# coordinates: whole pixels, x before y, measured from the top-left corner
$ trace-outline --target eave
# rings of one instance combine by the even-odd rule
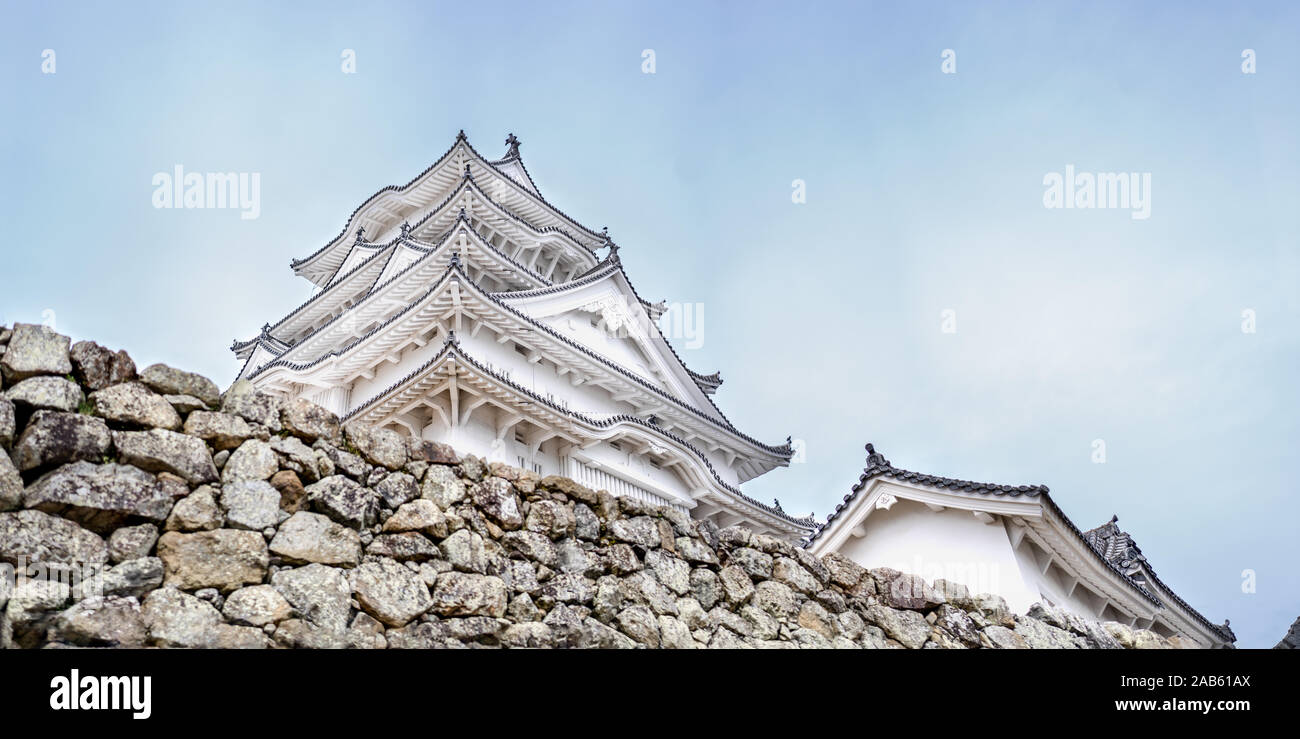
[[[381,205],[393,197],[402,203],[430,181],[441,179],[446,182],[433,188],[435,192],[448,188],[455,190],[454,179],[445,176],[449,167],[455,162],[455,178],[463,178],[463,162],[472,169],[477,167],[481,173],[506,184],[509,192],[517,194],[523,203],[557,223],[570,227],[587,237],[586,247],[589,249],[600,243],[601,235],[580,223],[499,169],[470,145],[462,133],[455,142],[437,161],[404,185],[384,187],[367,198],[350,216],[340,233],[311,255],[291,263],[295,273],[322,285],[328,283],[328,274],[337,269],[337,264],[327,264],[323,269],[319,266],[322,259],[336,251],[343,243],[347,235],[362,226],[383,232],[394,228],[401,217],[399,208],[388,214]],[[548,227],[539,227],[524,219],[503,204],[499,204],[501,208],[539,231],[544,231]],[[372,215],[376,211],[382,212],[381,216]],[[459,152],[469,157],[455,156]]]
[[[390,326],[398,321],[409,322],[414,326],[428,326],[430,310],[437,318],[437,311],[427,307],[451,281],[463,286],[465,296],[482,300],[484,305],[498,309],[514,321],[523,335],[515,339],[526,343],[536,343],[534,336],[546,337],[553,345],[546,350],[555,362],[554,347],[561,347],[570,353],[564,361],[569,366],[577,359],[590,362],[592,366],[583,370],[590,373],[600,370],[611,371],[629,383],[627,387],[649,392],[692,420],[704,422],[704,428],[720,431],[728,438],[740,443],[736,450],[746,452],[745,459],[753,459],[753,455],[768,459],[768,468],[787,463],[791,453],[789,445],[779,447],[766,445],[742,433],[724,419],[716,419],[667,392],[649,383],[640,376],[512,307],[498,296],[483,290],[468,277],[459,264],[449,264],[439,279],[424,293],[355,341],[302,362],[293,362],[291,357],[311,345],[306,338],[279,358],[252,371],[250,378],[260,377],[280,367],[298,374],[330,362],[332,366],[364,363],[400,350],[400,346],[388,346],[360,355],[360,360],[342,362],[346,356],[363,351],[362,345],[373,340],[383,331],[386,342],[403,342],[417,330],[391,331]],[[342,380],[355,371],[342,366],[332,369],[334,377],[317,379],[317,384]],[[369,295],[350,310],[356,311],[375,298],[378,292]],[[319,331],[324,331],[337,323],[337,317]],[[331,344],[322,338],[317,343],[326,347]]]
[[[567,428],[573,434],[573,424],[581,425],[583,437],[591,437],[617,430],[620,426],[634,426],[644,432],[655,436],[692,455],[709,473],[712,486],[727,494],[750,515],[760,517],[775,527],[794,535],[806,533],[813,523],[811,518],[799,519],[750,498],[721,478],[704,451],[682,438],[636,416],[622,415],[596,419],[556,404],[536,394],[474,359],[452,334],[445,341],[443,348],[427,362],[347,414],[342,420],[370,425],[382,422],[393,412],[436,386],[437,372],[451,365],[470,370],[538,406],[546,409],[545,422],[561,432]]]
[[[1098,591],[1118,587],[1129,596],[1127,611],[1133,613],[1137,601],[1146,602],[1151,608],[1140,615],[1145,618],[1173,614],[1187,626],[1195,625],[1230,642],[1236,638],[1207,619],[1170,590],[1149,570],[1153,582],[1170,597],[1164,601],[1137,582],[1095,548],[1052,498],[1046,486],[981,483],[929,475],[895,468],[869,445],[868,465],[851,491],[820,526],[811,535],[804,546],[816,555],[837,549],[869,515],[881,485],[891,485],[895,492],[902,486],[911,491],[899,496],[938,506],[949,507],[956,501],[966,501],[956,506],[1003,516],[1036,532],[1036,543],[1076,566],[1104,574],[1104,580],[1096,576],[1089,580]],[[1116,597],[1115,605],[1126,602]],[[1169,609],[1170,600],[1177,608]],[[1183,629],[1193,633],[1196,628]]]

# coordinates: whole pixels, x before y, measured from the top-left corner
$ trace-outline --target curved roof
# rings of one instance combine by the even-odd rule
[[[1157,605],[1164,605],[1160,599],[1133,576],[1140,571],[1133,568],[1133,563],[1139,561],[1150,576],[1172,599],[1205,626],[1229,641],[1235,641],[1235,635],[1225,626],[1214,625],[1164,585],[1145,564],[1145,559],[1132,543],[1127,534],[1108,542],[1103,530],[1108,526],[1113,526],[1115,519],[1102,527],[1083,532],[1071,521],[1050,496],[1048,487],[1043,485],[1009,485],[993,483],[982,483],[930,475],[897,468],[869,443],[865,446],[868,453],[866,468],[851,491],[820,526],[810,536],[805,543],[805,548],[825,533],[873,478],[883,477],[924,486],[989,496],[1041,498],[1044,505],[1058,517],[1102,564],[1135,591],[1147,600]]]
[[[441,277],[424,293],[362,336],[344,346],[305,362],[294,362],[282,357],[262,365],[247,376],[252,379],[275,367],[281,367],[297,371],[308,369],[325,361],[344,354],[396,321],[433,294],[455,274],[478,295],[503,309],[522,322],[573,349],[665,400],[718,428],[769,454],[788,460],[793,451],[789,443],[779,446],[766,444],[742,432],[722,415],[716,419],[680,399],[648,382],[636,374],[572,339],[510,306],[497,294],[486,292],[466,275],[458,262],[451,262]],[[340,316],[323,325],[318,332],[333,324]],[[373,292],[362,300],[369,300]]]
[[[489,170],[511,184],[517,192],[551,212],[553,216],[587,235],[592,243],[599,243],[602,237],[600,233],[584,225],[542,197],[524,166],[516,146],[512,146],[511,153],[504,158],[494,162],[482,156],[469,142],[462,130],[454,142],[436,161],[405,184],[384,186],[364,200],[352,213],[339,233],[316,251],[304,258],[292,260],[291,265],[295,270],[315,260],[340,243],[347,233],[355,230],[353,226],[359,216],[373,204],[388,194],[403,194],[419,184],[431,173],[444,167],[458,147],[463,144],[466,150],[472,154],[480,166]],[[523,183],[503,169],[497,164],[517,164],[529,182]]]
[[[1235,635],[1226,622],[1221,625],[1213,624],[1160,580],[1131,536],[1117,527],[1117,514],[1107,523],[1082,533],[1083,538],[1094,551],[1121,570],[1127,577],[1145,590],[1150,590],[1142,583],[1143,578],[1155,585],[1205,626],[1217,632],[1228,641],[1235,641]]]
[[[344,421],[354,418],[402,386],[426,373],[453,354],[460,360],[472,366],[478,371],[509,387],[515,392],[528,397],[531,401],[545,406],[551,411],[581,422],[594,428],[606,428],[627,424],[634,425],[667,439],[691,451],[703,464],[718,486],[752,506],[802,529],[811,528],[815,522],[812,516],[801,518],[793,517],[779,507],[762,503],[746,495],[737,487],[722,480],[705,453],[697,447],[679,436],[637,416],[627,415],[614,415],[600,420],[562,406],[531,391],[476,360],[462,349],[456,336],[452,331],[444,343],[444,347],[432,358],[344,416]]]
[[[586,273],[566,283],[533,290],[518,291],[503,295],[511,299],[561,293],[577,289],[604,279],[615,273],[619,274],[650,319],[649,323],[653,326],[660,341],[669,351],[678,364],[701,390],[707,403],[728,426],[735,427],[712,398],[712,391],[722,384],[721,372],[716,372],[712,375],[703,375],[690,369],[665,336],[647,306],[653,306],[639,295],[623,267],[615,246],[605,259]],[[787,458],[793,453],[788,442],[785,446]]]
[[[400,235],[386,244],[378,245],[366,241],[366,245],[380,247],[375,252],[344,274],[331,281],[327,286],[294,309],[283,318],[268,328],[272,334],[299,314],[338,292],[354,276],[368,269],[374,269],[375,279],[367,290],[348,294],[363,297],[396,280],[446,244],[451,236],[458,232],[453,229],[445,233],[432,243],[419,241],[407,235]],[[479,247],[489,251],[524,274],[543,284],[552,284],[535,271],[521,264],[483,238],[470,227],[465,232]],[[392,258],[396,246],[405,246],[425,253],[417,260],[399,270],[381,283],[387,261]],[[330,324],[327,323],[294,342],[299,343]],[[235,341],[234,349],[254,343],[255,339],[245,342]],[[292,346],[277,339],[284,347]],[[465,220],[463,212],[457,220]]]

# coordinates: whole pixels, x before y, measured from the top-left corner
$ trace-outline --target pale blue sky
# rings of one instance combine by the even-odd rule
[[[484,9],[461,3],[35,3],[4,2],[0,39],[0,210],[8,225],[0,322],[39,321],[48,309],[62,332],[129,350],[141,365],[161,360],[230,382],[238,368],[227,347],[305,300],[311,287],[287,267],[338,233],[355,206],[383,185],[406,182],[446,150],[461,127],[484,154],[500,154],[507,131],[522,138],[524,158],[546,197],[589,226],[609,225],[631,277],[644,297],[705,304],[705,345],[681,353],[695,370],[724,372],[719,404],[742,429],[765,440],[806,439],[810,460],[748,484],[749,494],[824,516],[855,482],[869,440],[901,467],[976,480],[1046,484],[1074,522],[1087,529],[1118,513],[1162,578],[1214,622],[1229,616],[1243,646],[1272,646],[1300,612],[1295,368],[1300,364],[1298,225],[1300,11],[1290,3],[806,3],[495,3]],[[1042,177],[1070,164],[1082,171],[1151,172],[1152,217],[1141,222],[1118,210],[1044,210]],[[241,221],[236,210],[154,210],[151,176],[179,164],[189,171],[260,172],[261,218]],[[940,73],[942,49],[957,51],[957,75]],[[1256,50],[1258,74],[1241,74],[1241,51]],[[942,310],[957,310],[957,334],[940,333]],[[357,51],[357,74],[340,72],[342,49]],[[807,181],[807,204],[790,203],[793,179]],[[641,51],[656,50],[657,74],[641,74]],[[1258,333],[1241,332],[1241,310],[1257,311]],[[56,50],[57,73],[41,74],[41,51]],[[1105,439],[1108,462],[1092,464],[1090,443]],[[1244,569],[1257,572],[1257,593],[1241,592]]]

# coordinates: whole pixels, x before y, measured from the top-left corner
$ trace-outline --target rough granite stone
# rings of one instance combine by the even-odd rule
[[[113,352],[93,342],[81,341],[71,346],[70,357],[73,368],[72,373],[77,381],[91,391],[95,391],[136,379],[136,365],[129,355],[124,351]]]
[[[21,503],[24,489],[23,483],[19,471],[14,465],[8,453],[0,448],[0,511],[8,511],[19,507]]]
[[[373,490],[363,487],[354,481],[342,475],[333,475],[306,487],[307,498],[313,510],[324,514],[342,524],[358,530],[372,526],[378,513],[379,497]]]
[[[241,480],[224,484],[220,496],[220,504],[225,513],[226,524],[232,528],[258,531],[278,525],[287,515],[279,509],[280,493],[267,482],[260,480]]]
[[[241,417],[224,413],[201,410],[190,412],[184,423],[184,433],[206,441],[219,451],[236,449],[247,440],[256,436],[253,427]]]
[[[366,561],[356,568],[353,575],[353,592],[358,602],[364,610],[379,621],[390,627],[400,627],[427,611],[433,604],[428,588],[417,574],[396,561],[382,557]],[[486,615],[502,616],[504,612],[504,602],[500,612]]]
[[[152,392],[145,386],[137,382],[127,382],[92,392],[88,399],[96,415],[113,424],[128,427],[139,427],[150,429],[180,430],[182,424],[179,414],[165,398]]]
[[[13,462],[21,472],[76,461],[103,462],[113,445],[109,429],[102,419],[86,415],[41,410],[33,414],[13,450]]]
[[[157,543],[158,556],[163,562],[165,570],[165,585],[190,590],[212,587],[226,593],[247,584],[259,584],[267,572],[268,554],[265,539],[257,532],[227,529],[193,533],[166,532]]]
[[[254,585],[236,590],[227,597],[221,612],[230,622],[249,626],[260,627],[281,621],[291,616],[293,611],[288,601],[271,585]]]
[[[322,515],[304,511],[295,513],[279,527],[269,546],[271,552],[291,562],[300,563],[315,563],[353,567],[360,563],[362,554],[361,538],[357,532],[334,522]]]
[[[506,530],[520,529],[524,523],[520,508],[519,499],[512,485],[502,478],[488,477],[478,484],[471,486],[469,492],[474,503],[489,517]]]
[[[227,460],[221,472],[222,483],[228,483],[246,480],[266,481],[279,470],[279,460],[268,442],[255,439],[249,439],[240,445]]]
[[[46,474],[26,489],[23,506],[59,515],[79,523],[86,528],[102,533],[108,533],[134,519],[142,519],[160,523],[165,521],[172,508],[172,499],[155,476],[130,466],[110,464],[98,465],[79,461],[58,468]]]
[[[73,372],[69,353],[70,339],[44,326],[20,323],[14,325],[6,350],[0,358],[0,370],[6,383],[12,384],[31,377],[42,375],[64,376]]]
[[[446,617],[484,615],[498,618],[504,615],[507,604],[507,590],[503,581],[497,577],[455,572],[447,572],[439,576],[432,597],[432,611],[438,615]]]
[[[197,398],[210,407],[215,407],[220,401],[220,393],[216,384],[207,378],[197,374],[176,369],[163,364],[153,364],[139,373],[139,381],[161,395],[185,395]]]
[[[340,425],[337,415],[318,405],[304,399],[297,399],[284,404],[281,410],[281,419],[283,428],[290,433],[304,439],[309,443],[321,438],[326,439],[334,439],[339,435]]]
[[[38,562],[102,564],[107,561],[107,548],[103,539],[71,521],[36,510],[23,510],[10,513],[0,513],[0,561],[14,565]]]
[[[9,448],[13,442],[17,431],[16,424],[15,409],[13,403],[6,398],[0,396],[0,447]]]
[[[238,416],[248,421],[262,425],[272,432],[278,432],[282,429],[281,418],[281,400],[258,390],[247,380],[237,380],[226,392],[221,400],[221,412]]]
[[[362,457],[372,464],[378,465],[391,470],[400,470],[407,462],[407,444],[404,438],[396,432],[389,429],[349,426],[346,430],[347,437],[360,453]]]
[[[208,486],[201,486],[188,496],[175,503],[164,527],[165,530],[186,532],[204,530],[213,530],[221,527],[224,523],[224,517],[217,503],[216,496],[212,488]]]
[[[107,544],[108,548],[109,560],[115,564],[148,556],[152,550],[159,536],[158,526],[151,524],[140,524],[140,525],[118,528],[109,536]]]
[[[208,447],[197,438],[165,429],[153,429],[148,431],[116,431],[112,433],[114,446],[121,461],[151,472],[168,472],[183,478],[191,485],[197,485],[217,480],[218,473]]]
[[[458,503],[467,496],[467,490],[465,483],[457,477],[452,468],[444,465],[435,464],[429,467],[422,484],[420,497],[434,501],[441,508],[445,510]]]
[[[20,409],[61,411],[67,413],[75,413],[84,401],[85,397],[80,387],[75,383],[61,377],[41,376],[23,380],[4,391],[5,397]]]

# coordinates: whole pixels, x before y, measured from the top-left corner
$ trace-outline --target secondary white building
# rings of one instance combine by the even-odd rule
[[[345,422],[391,428],[413,437],[449,443],[459,451],[549,474],[563,475],[610,492],[675,507],[723,526],[742,522],[756,530],[795,540],[806,535],[814,523],[745,496],[739,485],[790,461],[791,444],[765,444],[737,430],[712,401],[722,377],[689,370],[658,328],[663,306],[642,300],[630,283],[609,234],[586,227],[545,200],[521,160],[518,140],[511,134],[503,159],[485,160],[461,133],[443,157],[405,185],[382,188],[358,207],[338,236],[311,255],[291,263],[294,271],[320,288],[309,301],[232,349],[245,363],[238,377],[286,398],[303,397],[337,412]]]
[[[1016,613],[1024,613],[1035,601],[1062,607],[1088,619],[1115,621],[1190,640],[1207,649],[1227,646],[1236,640],[1228,624],[1214,625],[1174,593],[1156,575],[1131,537],[1117,527],[1117,519],[1083,532],[1056,505],[1045,486],[1016,486],[980,483],[933,476],[896,468],[868,443],[867,465],[852,491],[812,536],[806,547],[817,556],[835,551],[866,567],[890,567],[932,580],[940,577],[966,585],[971,591],[1001,594]]]

